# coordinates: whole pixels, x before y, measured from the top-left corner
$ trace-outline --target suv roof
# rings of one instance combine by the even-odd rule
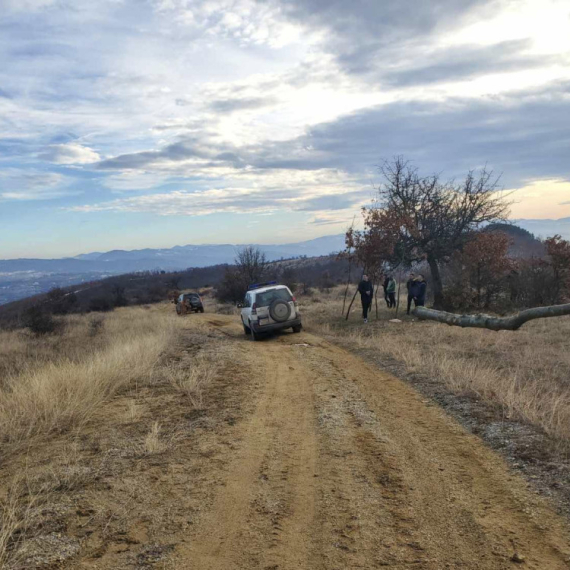
[[[272,285],[268,285],[249,290],[248,293],[254,293],[254,294],[266,292],[266,291],[276,289],[283,288],[288,289],[288,287],[284,285],[276,284],[270,284]]]

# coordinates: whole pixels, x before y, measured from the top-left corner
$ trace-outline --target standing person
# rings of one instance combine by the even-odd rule
[[[384,296],[385,300],[388,308],[390,308],[390,305],[388,293],[388,286],[390,279],[391,278],[387,275],[386,274],[383,282]]]
[[[389,275],[386,291],[388,299],[388,308],[394,308],[396,305],[395,293],[396,291],[396,283],[393,277]]]
[[[362,306],[364,323],[368,323],[368,312],[370,308],[372,302],[373,294],[373,287],[366,274],[364,274],[361,281],[358,286],[358,292],[360,293]]]
[[[414,296],[414,303],[416,307],[425,305],[425,300],[426,294],[427,284],[423,276],[420,273],[416,279],[416,288],[414,291],[415,295]]]
[[[410,313],[411,305],[413,298],[411,291],[411,290],[415,277],[414,273],[411,272],[409,275],[409,279],[406,283],[407,295],[407,314],[409,315]]]

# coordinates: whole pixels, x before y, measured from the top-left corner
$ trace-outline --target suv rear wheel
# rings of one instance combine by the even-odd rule
[[[254,341],[258,341],[259,339],[259,335],[252,329],[250,329],[251,339]]]
[[[293,326],[292,329],[294,333],[300,333],[302,329],[302,325],[296,325],[298,326]]]
[[[244,332],[246,335],[250,335],[251,333],[251,329],[247,326],[244,324],[243,323]]]

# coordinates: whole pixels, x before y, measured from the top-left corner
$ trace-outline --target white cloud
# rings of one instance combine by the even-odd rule
[[[75,143],[51,145],[39,156],[39,158],[57,164],[67,165],[78,164],[89,164],[99,161],[101,158],[97,152],[85,146]]]
[[[77,193],[72,191],[68,188],[66,178],[62,175],[57,173],[43,172],[37,171],[32,169],[28,170],[23,170],[11,168],[0,170],[0,200],[5,201],[20,201],[49,200],[71,195]]]
[[[192,191],[180,190],[123,198],[102,203],[73,207],[73,211],[91,212],[98,211],[133,212],[149,212],[161,215],[185,215],[189,216],[206,215],[220,212],[239,213],[266,213],[278,211],[314,211],[332,208],[342,210],[349,206],[356,208],[369,200],[371,189],[363,185],[358,179],[340,171],[327,169],[312,171],[295,171],[276,169],[261,172],[255,171],[235,171],[232,179],[228,180],[231,184]]]
[[[405,6],[396,2],[297,0],[100,0],[0,0],[14,24],[0,38],[0,85],[9,98],[0,96],[0,154],[13,156],[29,169],[30,177],[0,178],[0,191],[4,199],[34,199],[65,194],[68,183],[60,178],[47,179],[38,160],[88,169],[103,157],[115,157],[98,166],[96,184],[112,190],[146,194],[83,206],[84,210],[144,211],[166,215],[229,212],[269,212],[279,208],[314,211],[314,224],[335,223],[343,211],[343,196],[365,192],[362,180],[378,159],[412,148],[414,161],[427,155],[451,162],[460,154],[467,163],[478,164],[499,157],[495,168],[542,178],[566,176],[561,169],[554,173],[542,154],[553,154],[534,129],[526,131],[510,121],[486,138],[476,127],[496,121],[501,97],[510,92],[516,107],[517,89],[532,89],[569,78],[568,1],[550,0],[495,1],[489,2],[441,0],[431,3],[412,0]],[[468,112],[461,116],[461,126],[432,121],[428,132],[408,128],[426,123],[429,113],[442,115],[436,104],[418,110],[419,102],[431,101],[453,109],[459,95]],[[373,133],[361,117],[395,107],[399,112],[384,119]],[[566,138],[568,122],[561,113],[553,145]],[[538,151],[525,154],[519,149],[534,142]],[[499,101],[480,110],[480,101]],[[508,54],[506,40],[515,41]],[[332,165],[345,169],[334,175]],[[182,148],[190,138],[193,148]]]

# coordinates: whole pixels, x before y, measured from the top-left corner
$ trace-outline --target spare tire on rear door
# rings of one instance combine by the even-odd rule
[[[288,320],[291,314],[291,308],[288,302],[281,299],[276,299],[271,302],[269,309],[269,313],[272,319],[277,322],[284,322]]]

